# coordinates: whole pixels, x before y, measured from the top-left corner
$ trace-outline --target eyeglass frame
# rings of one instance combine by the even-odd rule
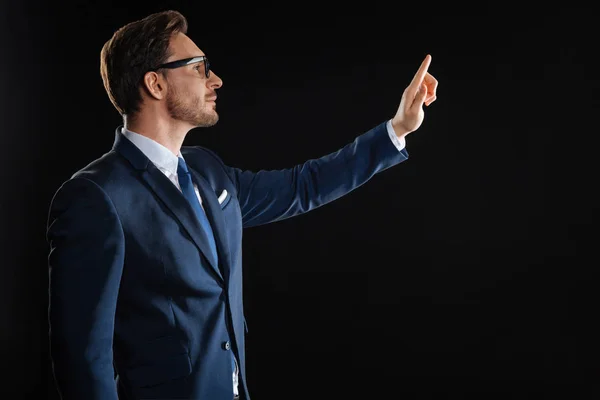
[[[205,75],[207,79],[210,77],[210,64],[206,56],[195,56],[197,57],[192,57],[165,63],[158,66],[149,70],[156,72],[157,70],[162,68],[173,69],[204,61]]]

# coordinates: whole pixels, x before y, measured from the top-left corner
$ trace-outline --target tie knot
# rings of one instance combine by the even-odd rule
[[[178,157],[178,174],[180,174],[185,173],[185,174],[189,173],[185,160],[181,157]]]

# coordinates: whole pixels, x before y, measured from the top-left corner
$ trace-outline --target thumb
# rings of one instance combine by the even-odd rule
[[[427,93],[427,89],[425,84],[421,84],[418,90],[416,95],[412,106],[415,107],[422,107],[426,97]]]

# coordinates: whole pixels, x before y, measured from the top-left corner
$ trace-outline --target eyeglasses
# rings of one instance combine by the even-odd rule
[[[207,79],[210,77],[210,64],[206,56],[196,56],[198,57],[193,57],[174,61],[163,64],[151,69],[151,71],[156,71],[162,68],[172,69],[177,68],[196,63],[204,61],[204,65],[205,75]]]

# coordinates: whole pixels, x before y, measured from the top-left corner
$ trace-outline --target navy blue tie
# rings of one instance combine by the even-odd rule
[[[193,186],[190,173],[184,160],[182,157],[178,157],[178,166],[177,170],[179,183],[184,196],[193,207],[199,220],[207,235],[210,247],[215,260],[218,262],[217,250],[213,232],[206,214],[202,208]]]

